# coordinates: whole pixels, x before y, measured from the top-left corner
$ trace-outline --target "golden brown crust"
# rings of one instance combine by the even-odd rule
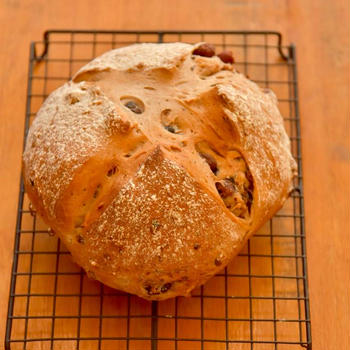
[[[82,68],[71,81],[52,93],[40,110],[29,132],[24,157],[24,182],[30,198],[38,212],[59,235],[80,265],[97,279],[109,285],[148,299],[164,299],[178,295],[188,295],[193,288],[204,282],[229,262],[249,236],[254,232],[282,206],[290,191],[296,166],[290,152],[290,142],[285,132],[274,94],[265,92],[216,56],[202,57],[191,53],[200,45],[176,44],[140,44],[108,52]]]
[[[81,253],[81,245],[72,236],[72,246],[67,245],[84,268],[94,273],[98,280],[107,271],[111,272],[109,277],[105,276],[105,283],[116,288],[121,288],[115,280],[122,278],[127,285],[122,288],[144,297],[163,298],[178,295],[187,295],[196,285],[211,276],[225,265],[231,256],[232,250],[239,246],[245,230],[233,221],[227,213],[221,210],[221,204],[204,192],[206,190],[175,163],[167,158],[161,147],[157,147],[150,155],[133,177],[119,192],[103,214],[83,233],[85,257]],[[166,294],[159,292],[163,285],[172,284]],[[151,285],[152,291],[147,290]]]

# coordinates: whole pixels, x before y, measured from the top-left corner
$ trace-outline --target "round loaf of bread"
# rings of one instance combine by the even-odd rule
[[[160,300],[181,295],[189,295],[190,291],[207,280],[225,266],[240,250],[248,238],[281,207],[291,191],[296,165],[291,155],[289,139],[285,131],[274,93],[260,88],[235,70],[228,53],[215,56],[211,45],[199,44],[170,43],[166,44],[138,44],[110,51],[87,64],[71,80],[51,94],[40,109],[29,131],[23,158],[25,188],[36,211],[58,235],[70,251],[75,261],[85,269],[89,275],[111,287],[135,294],[146,299]]]

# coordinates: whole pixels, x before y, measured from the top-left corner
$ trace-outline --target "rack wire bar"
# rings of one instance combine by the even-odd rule
[[[274,31],[110,31],[85,30],[50,30],[45,32],[41,42],[31,42],[29,65],[24,140],[34,116],[47,96],[66,81],[83,65],[105,51],[138,42],[151,42],[158,43],[179,41],[193,43],[201,41],[212,43],[218,50],[229,49],[234,52],[235,67],[263,87],[270,88],[275,92],[291,142],[293,155],[298,162],[298,175],[294,181],[294,190],[282,209],[252,237],[239,255],[223,270],[204,285],[193,291],[192,298],[178,298],[160,302],[149,302],[132,295],[109,288],[90,278],[71,259],[70,254],[58,238],[51,235],[47,227],[31,208],[21,179],[5,342],[5,349],[96,349],[100,350],[131,349],[152,350],[281,349],[311,349],[311,337],[305,235],[300,125],[296,54],[295,45],[282,46],[282,34]]]

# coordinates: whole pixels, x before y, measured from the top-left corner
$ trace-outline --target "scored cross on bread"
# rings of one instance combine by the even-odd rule
[[[291,191],[296,165],[290,153],[290,143],[285,131],[275,95],[270,91],[263,90],[234,69],[232,55],[227,51],[216,56],[212,45],[172,43],[168,44],[138,44],[110,51],[87,64],[68,82],[49,96],[39,111],[30,129],[23,158],[25,187],[36,210],[63,241],[77,262],[94,278],[112,287],[136,294],[147,299],[163,299],[186,294],[219,271],[238,253],[247,239],[282,206]]]

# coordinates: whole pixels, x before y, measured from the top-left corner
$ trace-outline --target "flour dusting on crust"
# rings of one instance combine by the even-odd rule
[[[23,157],[25,165],[31,165],[25,168],[25,174],[35,188],[51,216],[55,217],[55,205],[58,199],[72,180],[76,170],[95,153],[105,146],[112,129],[106,126],[114,119],[114,124],[120,120],[111,101],[104,96],[99,88],[87,83],[73,84],[69,82],[53,92],[43,104],[30,128]]]
[[[73,78],[73,80],[79,79],[80,75],[85,72],[94,70],[95,71],[126,70],[149,70],[162,68],[168,70],[172,70],[184,60],[185,56],[189,54],[193,49],[192,45],[181,43],[167,43],[162,45],[149,43],[145,44],[137,44],[109,51],[90,62],[81,69],[78,72]]]
[[[276,185],[276,179],[283,187],[283,184],[290,184],[291,170],[296,170],[296,164],[290,153],[290,142],[283,126],[283,120],[278,110],[275,97],[273,93],[262,93],[259,87],[254,83],[248,80],[241,75],[236,75],[232,85],[218,85],[218,94],[223,97],[227,105],[227,114],[232,120],[239,130],[242,142],[241,146],[248,162],[251,167],[258,189],[264,187],[264,193],[260,195],[260,199],[266,207],[272,204],[278,198],[281,188]],[[264,147],[260,147],[263,143]]]

